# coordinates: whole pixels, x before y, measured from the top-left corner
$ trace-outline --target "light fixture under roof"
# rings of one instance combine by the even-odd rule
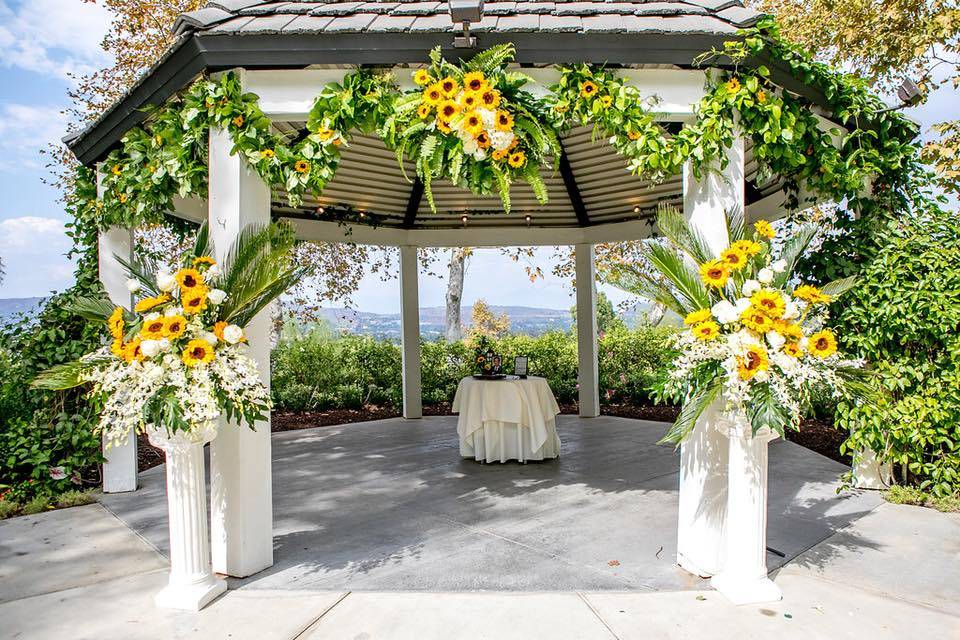
[[[448,5],[451,19],[454,24],[461,23],[463,30],[463,34],[454,38],[454,46],[458,48],[473,48],[476,44],[476,38],[470,35],[470,24],[480,22],[483,16],[483,0],[449,0]]]

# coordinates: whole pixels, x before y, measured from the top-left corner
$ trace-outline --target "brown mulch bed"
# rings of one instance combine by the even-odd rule
[[[271,432],[282,432],[310,428],[331,426],[399,417],[401,413],[392,407],[369,406],[362,409],[333,409],[325,411],[299,412],[274,412],[271,423]],[[823,420],[808,419],[803,422],[800,431],[788,431],[786,439],[798,444],[839,462],[849,465],[850,457],[840,454],[839,447],[845,438],[844,434],[834,428],[831,423]],[[678,415],[679,407],[659,405],[608,404],[602,406],[602,414],[627,418],[663,422],[673,422]],[[138,467],[141,472],[164,462],[163,452],[149,444],[145,435],[140,435],[138,443]],[[442,403],[423,407],[424,416],[439,416],[452,415],[450,403]],[[572,415],[579,411],[576,403],[560,404],[561,414]]]

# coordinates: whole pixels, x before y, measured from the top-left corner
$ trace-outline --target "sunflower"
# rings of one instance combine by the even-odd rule
[[[480,102],[480,93],[469,91],[464,91],[459,98],[461,107],[465,110],[473,110]]]
[[[205,286],[203,275],[197,269],[191,268],[185,268],[177,272],[174,277],[180,287],[181,291],[184,292]]]
[[[142,361],[144,358],[141,348],[141,339],[136,337],[122,345],[121,350],[121,356],[128,364],[134,361]]]
[[[767,289],[762,289],[751,296],[750,301],[753,306],[764,311],[771,319],[778,319],[783,316],[785,309],[785,302],[782,295],[779,292]]]
[[[438,109],[438,119],[446,122],[450,122],[452,118],[459,113],[459,106],[454,100],[445,100],[440,105]]]
[[[765,92],[762,90],[758,90],[756,94],[756,98],[758,103],[762,104],[766,102],[767,97]]]
[[[526,161],[526,157],[524,151],[518,151],[511,154],[508,159],[508,163],[511,167],[515,168],[519,168],[523,166]]]
[[[486,149],[490,147],[491,142],[489,136],[485,131],[481,131],[475,138],[479,148]]]
[[[261,158],[266,159],[271,159],[275,157],[275,153],[276,152],[271,149],[265,149],[260,152]]]
[[[810,285],[801,285],[796,287],[793,294],[796,298],[812,303],[829,303],[832,299],[830,295],[825,294],[817,287]]]
[[[242,127],[245,121],[243,115],[239,115],[234,118],[233,118],[232,122],[236,128]]]
[[[598,90],[597,85],[593,82],[588,80],[581,83],[580,88],[580,93],[581,97],[588,99],[593,98],[596,94]]]
[[[489,89],[480,93],[480,99],[483,106],[489,109],[495,109],[501,104],[501,96],[499,92],[495,90],[489,90]]]
[[[737,271],[746,266],[748,259],[747,255],[743,252],[733,248],[726,248],[720,255],[722,261],[733,271]]]
[[[639,139],[641,135],[639,132],[632,131],[628,131],[627,134],[628,139],[632,141],[635,141]]]
[[[425,86],[433,82],[433,79],[428,72],[424,69],[418,69],[413,75],[414,82],[419,86]]]
[[[111,335],[114,339],[121,339],[124,334],[124,309],[118,306],[114,308],[114,309],[107,321],[108,328]]]
[[[116,176],[120,176],[122,173],[121,165],[117,164],[112,167],[111,172]]]
[[[323,143],[331,139],[335,133],[335,131],[329,127],[323,126],[317,132],[319,138]]]
[[[431,112],[431,105],[423,103],[418,107],[417,112],[418,116],[422,119],[428,118]]]
[[[304,174],[309,172],[311,167],[310,163],[303,159],[297,160],[294,164],[294,170],[298,173]]]
[[[194,339],[189,341],[182,353],[182,361],[189,367],[193,367],[207,364],[213,360],[214,356],[214,352],[213,348],[206,340]]]
[[[740,240],[730,244],[730,249],[743,253],[749,257],[757,255],[763,250],[759,243],[749,240]]]
[[[181,300],[185,315],[192,315],[204,311],[207,307],[207,292],[206,288],[199,288],[187,291]]]
[[[777,235],[771,224],[765,220],[758,220],[754,225],[754,229],[758,235],[768,240],[772,239]]]
[[[782,350],[784,354],[793,358],[799,358],[802,354],[802,350],[798,343],[794,342],[788,342],[783,345]]]
[[[422,95],[422,101],[432,106],[437,106],[444,97],[441,84],[439,83],[433,83],[425,89]]]
[[[504,110],[497,110],[495,117],[495,128],[498,130],[507,132],[512,130],[514,125],[514,118],[510,113]]]
[[[171,300],[171,296],[168,294],[163,294],[153,297],[148,297],[141,300],[134,306],[134,311],[138,313],[143,313],[155,308]]]
[[[764,334],[774,328],[774,320],[769,317],[763,309],[751,306],[742,313],[741,317],[741,321],[745,327],[759,334]]]
[[[730,269],[725,263],[719,260],[713,260],[700,265],[700,274],[704,283],[715,288],[721,288],[725,286],[730,274]]]
[[[820,358],[826,358],[837,352],[837,341],[833,333],[828,329],[823,329],[810,336],[807,348],[810,354]]]
[[[216,265],[216,261],[212,257],[208,256],[199,256],[194,258],[191,265],[195,268],[199,268],[201,266],[211,267]]]
[[[778,333],[789,341],[797,342],[803,338],[803,331],[799,324],[787,322],[786,320],[775,320],[774,328]]]
[[[710,309],[700,309],[687,314],[684,319],[684,324],[689,325],[695,325],[710,320],[712,316]]]
[[[118,198],[121,203],[126,203],[128,199],[128,198],[127,194],[123,193],[118,193]]]
[[[496,150],[492,152],[491,157],[494,161],[502,161],[507,158],[509,152],[504,149],[500,150]]]
[[[701,341],[711,341],[718,337],[720,331],[719,326],[716,322],[708,320],[697,324],[692,327],[691,330],[694,336]]]
[[[464,115],[463,122],[463,128],[468,132],[474,135],[476,135],[483,130],[483,122],[479,113],[475,111],[469,111]]]
[[[438,120],[436,124],[437,124],[437,129],[444,133],[449,134],[452,130],[450,126],[445,122]]]
[[[224,336],[223,334],[224,330],[229,324],[225,321],[219,321],[213,326],[212,331],[219,341],[224,341]]]
[[[142,326],[140,332],[140,338],[147,340],[158,340],[165,337],[165,332],[166,324],[163,317],[159,317],[152,320],[146,321]]]
[[[758,345],[748,345],[746,355],[737,358],[738,364],[738,373],[741,380],[749,380],[755,376],[759,371],[766,371],[769,367],[769,361],[767,353],[765,349]]]
[[[184,333],[186,326],[186,319],[180,315],[176,315],[172,316],[164,317],[164,329],[165,337],[173,339],[179,338]]]
[[[113,355],[119,358],[123,358],[123,342],[122,338],[117,338],[112,341],[111,347],[111,351]]]
[[[463,81],[464,89],[468,91],[479,92],[485,91],[488,87],[488,83],[482,72],[475,71],[464,74]]]
[[[741,89],[741,84],[737,78],[732,78],[726,82],[725,85],[726,88],[729,93],[736,93]]]
[[[603,95],[600,100],[601,106],[606,109],[612,106],[613,102],[613,98],[608,95]]]
[[[455,96],[459,92],[460,88],[458,82],[453,78],[448,76],[442,79],[439,84],[442,92],[448,98]]]

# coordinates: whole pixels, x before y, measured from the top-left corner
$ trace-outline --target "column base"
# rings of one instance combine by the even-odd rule
[[[681,553],[677,553],[677,564],[684,570],[691,574],[704,578],[710,578],[716,571],[698,563]]]
[[[225,581],[215,576],[211,576],[200,583],[180,585],[169,584],[155,596],[155,605],[160,608],[176,609],[194,611],[199,611],[227,590],[227,585]]]
[[[779,587],[771,580],[765,576],[761,578],[746,578],[728,573],[721,572],[711,578],[711,586],[723,595],[735,605],[743,605],[775,602],[782,599],[782,593]]]

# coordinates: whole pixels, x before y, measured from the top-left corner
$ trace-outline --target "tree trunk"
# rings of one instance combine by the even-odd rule
[[[658,326],[664,317],[666,312],[666,307],[660,303],[654,302],[647,314],[647,322],[652,326]]]
[[[461,309],[464,280],[468,251],[464,248],[453,248],[451,252],[446,299],[446,329],[445,334],[447,341],[454,342],[462,339]]]

